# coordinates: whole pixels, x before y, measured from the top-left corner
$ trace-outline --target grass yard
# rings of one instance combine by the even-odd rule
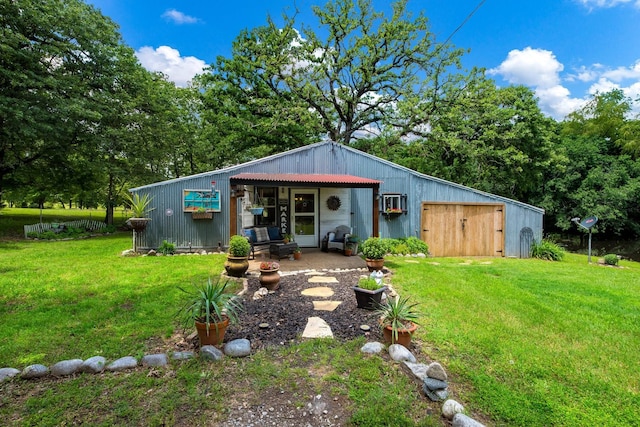
[[[622,269],[587,264],[586,256],[568,255],[563,263],[510,259],[425,259],[412,264],[401,258],[388,258],[396,290],[422,303],[424,315],[416,336],[421,355],[441,362],[449,374],[454,398],[487,425],[532,426],[637,425],[640,418],[640,263],[622,262]],[[260,352],[244,359],[227,359],[213,365],[195,360],[173,364],[166,370],[139,369],[130,372],[33,381],[12,380],[0,384],[0,419],[8,425],[56,425],[84,423],[94,425],[200,425],[219,422],[244,405],[305,405],[315,393],[331,397],[332,413],[340,414],[343,425],[372,426],[441,426],[439,407],[426,401],[417,383],[410,380],[400,367],[377,357],[363,357],[358,350],[364,339],[343,344],[322,340]],[[176,286],[203,281],[223,270],[224,255],[123,258],[118,254],[132,245],[130,233],[73,241],[22,241],[7,223],[32,223],[6,210],[0,210],[0,234],[0,262],[0,367],[22,368],[37,362],[48,366],[60,360],[101,355],[111,360],[120,356],[170,350],[168,342],[179,327],[174,315],[182,300]]]
[[[640,371],[637,366],[640,348],[640,264],[622,261],[622,269],[587,264],[585,256],[568,254],[564,262],[506,259],[479,260],[439,259],[408,265],[401,260],[387,264],[396,271],[395,281],[403,292],[424,303],[428,315],[427,325],[419,330],[426,352],[449,368],[463,388],[459,390],[461,400],[488,415],[499,425],[544,426],[637,425],[640,418]]]

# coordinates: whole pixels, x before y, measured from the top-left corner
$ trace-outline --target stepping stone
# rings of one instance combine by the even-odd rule
[[[343,302],[341,301],[313,301],[313,306],[315,311],[333,311]]]
[[[419,264],[419,261],[415,260],[405,260],[406,263]]]
[[[310,317],[301,338],[333,338],[333,334],[330,327],[324,320],[319,317]]]
[[[326,275],[326,272],[325,272],[311,271],[313,272],[308,272],[304,274],[307,276],[322,276]]]
[[[337,279],[335,277],[329,276],[311,276],[308,280],[309,283],[339,283]]]
[[[328,297],[333,296],[334,292],[331,288],[327,287],[315,287],[313,288],[309,288],[302,291],[301,294],[305,296],[322,297]]]

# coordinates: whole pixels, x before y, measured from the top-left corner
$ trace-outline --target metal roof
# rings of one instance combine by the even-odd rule
[[[230,177],[231,184],[281,184],[285,183],[306,186],[312,185],[317,186],[322,186],[329,185],[339,187],[352,187],[365,188],[378,187],[382,181],[350,175],[342,174],[298,174],[276,173],[241,173]]]

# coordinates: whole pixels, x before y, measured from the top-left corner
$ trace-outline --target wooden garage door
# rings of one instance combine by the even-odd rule
[[[504,236],[504,204],[471,204],[423,202],[421,219],[422,229],[421,237],[429,246],[430,253],[434,256],[503,256]]]

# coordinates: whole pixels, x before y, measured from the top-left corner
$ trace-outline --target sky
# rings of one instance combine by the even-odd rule
[[[415,13],[422,12],[429,18],[430,28],[440,43],[448,38],[455,46],[470,50],[463,58],[464,68],[483,67],[498,85],[521,84],[534,90],[543,113],[559,120],[579,108],[595,93],[620,88],[633,100],[640,98],[640,0],[409,0],[408,8]],[[177,86],[186,86],[191,79],[219,56],[230,57],[233,41],[242,30],[266,25],[268,15],[277,23],[282,23],[282,13],[292,14],[298,9],[298,21],[314,29],[319,29],[311,6],[325,4],[326,0],[238,0],[234,2],[218,0],[85,0],[118,24],[125,43],[134,49],[141,64],[149,70],[164,72]],[[390,12],[389,1],[372,0],[375,10]],[[640,100],[635,105],[635,112],[640,113]]]

